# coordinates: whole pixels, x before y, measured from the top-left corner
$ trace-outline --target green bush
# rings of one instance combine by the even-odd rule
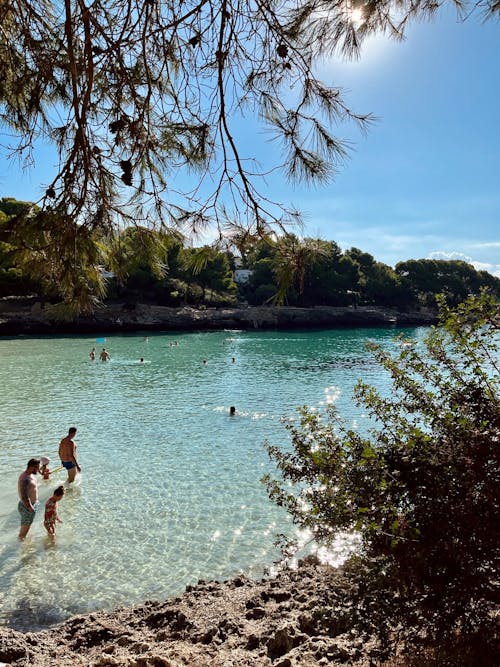
[[[269,284],[264,284],[259,286],[249,298],[249,302],[253,305],[263,305],[268,303],[275,297],[277,289],[275,285]]]
[[[269,454],[277,464],[281,479],[265,478],[271,498],[288,509],[297,524],[312,531],[318,543],[331,544],[340,531],[356,531],[361,537],[361,549],[345,568],[359,590],[354,606],[358,624],[388,641],[396,630],[403,630],[408,643],[422,641],[428,646],[450,646],[465,642],[469,653],[477,648],[478,654],[465,664],[488,664],[494,635],[492,628],[497,591],[500,536],[499,505],[499,443],[498,304],[484,292],[451,311],[440,298],[441,326],[432,329],[421,346],[402,343],[395,358],[374,344],[368,345],[382,368],[392,379],[392,392],[386,397],[360,380],[355,390],[355,403],[365,407],[373,421],[371,430],[364,434],[345,425],[333,407],[324,415],[302,408],[299,423],[289,422],[291,451],[268,445]]]

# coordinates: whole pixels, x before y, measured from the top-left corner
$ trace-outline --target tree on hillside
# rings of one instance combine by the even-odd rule
[[[274,299],[277,304],[294,303],[303,295],[306,285],[306,276],[313,266],[327,257],[332,252],[332,248],[337,245],[333,242],[324,242],[319,239],[305,238],[300,240],[295,234],[286,234],[278,238],[276,245],[276,252],[273,263],[273,270],[276,277],[277,291]]]
[[[237,291],[237,287],[234,281],[228,255],[219,251],[212,247],[208,246],[203,246],[202,248],[190,249],[186,251],[186,266],[202,289],[201,300],[205,300],[207,289],[219,292],[226,292],[233,294]]]
[[[168,268],[167,261],[167,250],[169,239],[166,235],[142,226],[136,226],[127,228],[114,238],[110,239],[106,261],[107,268],[111,269],[121,284],[132,277],[137,277],[140,272],[147,281],[148,285],[154,281],[163,278]]]
[[[27,212],[33,207],[33,204],[29,202],[19,201],[13,198],[5,197],[0,198],[0,211],[7,217],[9,217]]]
[[[92,311],[107,291],[100,268],[104,261],[107,253],[102,235],[78,224],[62,210],[47,209],[43,211],[30,205],[27,210],[25,202],[19,202],[18,212],[8,216],[0,226],[0,242],[9,249],[8,257],[13,267],[20,271],[32,283],[38,285],[41,292],[45,295],[56,300],[64,295],[64,303],[56,310],[63,318],[75,311]]]
[[[400,276],[389,266],[376,260],[372,255],[354,247],[346,251],[345,256],[349,259],[358,267],[359,279],[358,289],[360,302],[366,304],[372,304],[392,307],[412,305],[411,292],[402,285]]]
[[[482,287],[488,287],[496,296],[500,298],[500,280],[489,274],[485,277],[485,272],[477,272],[473,266],[461,260],[450,260],[421,259],[400,262],[396,265],[395,270],[412,294],[415,301],[427,306],[435,307],[436,295],[441,293],[446,295],[447,303],[454,305],[460,304],[469,294],[477,294]]]
[[[45,253],[72,255],[66,279],[59,282],[62,294],[71,300],[80,295],[84,304],[91,304],[92,269],[86,270],[94,254],[86,243],[109,235],[119,222],[145,225],[157,220],[196,234],[214,219],[222,236],[228,218],[221,204],[235,208],[234,217],[254,233],[267,232],[270,221],[280,226],[299,217],[296,211],[278,206],[265,189],[265,173],[279,166],[292,181],[326,182],[344,162],[347,148],[333,133],[334,124],[348,119],[366,128],[371,116],[352,112],[339,89],[315,78],[315,61],[334,52],[355,56],[364,36],[383,31],[399,39],[412,18],[432,15],[441,3],[424,0],[389,0],[359,1],[299,0],[295,3],[240,0],[163,0],[12,0],[0,4],[0,122],[18,142],[8,148],[27,167],[34,162],[38,140],[50,141],[58,156],[57,167],[40,200],[40,213],[32,210],[21,231],[38,237],[49,215],[67,223],[52,230],[58,244],[45,246]],[[233,118],[251,116],[283,143],[277,165],[258,166],[253,144],[249,153],[242,150]],[[480,0],[474,6],[489,16],[499,16],[498,2]],[[179,171],[198,175],[183,189]],[[461,11],[464,5],[457,0],[449,0]]]
[[[351,301],[347,291],[356,291],[358,279],[358,271],[352,262],[345,260],[338,244],[333,241],[317,240],[317,251],[312,255],[305,269],[302,293],[297,301],[297,305],[305,306],[318,305],[343,305]]]
[[[342,614],[349,613],[369,632],[387,638],[394,632],[407,632],[405,637],[432,645],[436,651],[458,647],[455,660],[425,661],[418,664],[493,664],[494,630],[500,536],[500,484],[499,307],[495,299],[484,292],[480,297],[472,297],[452,311],[441,301],[441,326],[433,329],[421,344],[401,343],[399,354],[392,355],[373,343],[369,347],[393,386],[388,396],[359,380],[354,399],[374,420],[366,432],[347,426],[332,406],[326,415],[303,408],[299,423],[288,422],[292,449],[267,447],[282,477],[278,480],[266,479],[271,499],[287,508],[296,524],[311,531],[316,541],[330,546],[340,531],[356,531],[362,539],[361,550],[345,569],[359,586],[359,594],[347,611],[322,610],[332,629],[342,626]]]

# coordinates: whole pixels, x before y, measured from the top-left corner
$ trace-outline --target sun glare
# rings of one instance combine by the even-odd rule
[[[364,13],[362,8],[353,7],[347,10],[347,12],[349,19],[355,28],[358,28],[364,21]]]

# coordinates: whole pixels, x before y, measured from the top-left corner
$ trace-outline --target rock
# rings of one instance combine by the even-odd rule
[[[292,664],[290,659],[288,658],[284,658],[284,659],[275,664],[275,666],[273,667],[291,667]]]
[[[293,647],[293,640],[291,636],[289,628],[284,627],[277,630],[273,636],[268,640],[267,647],[269,657],[273,660],[282,656],[289,652]]]
[[[282,571],[273,579],[254,581],[241,577],[227,583],[201,582],[183,594],[165,602],[151,601],[129,608],[74,617],[56,627],[45,631],[25,634],[0,627],[0,661],[13,667],[142,667],[272,667],[314,667],[320,664],[339,664],[343,662],[362,667],[377,663],[376,644],[363,644],[358,636],[347,631],[340,637],[331,637],[314,619],[314,607],[322,604],[336,589],[347,590],[348,585],[340,572],[327,566],[308,563],[300,566],[297,571]],[[303,604],[295,601],[305,596]],[[312,611],[304,612],[307,605]]]
[[[233,588],[234,587],[237,588],[243,586],[247,581],[245,577],[239,576],[234,579],[231,584]]]
[[[257,649],[260,644],[260,639],[257,635],[253,634],[250,634],[248,638],[246,646],[247,649],[251,651]]]
[[[189,307],[177,308],[137,303],[106,304],[100,307],[91,315],[81,315],[72,320],[62,321],[56,318],[50,305],[44,308],[37,302],[22,300],[17,301],[0,299],[0,335],[78,333],[107,333],[115,331],[218,330],[226,328],[253,329],[266,329],[390,325],[403,326],[436,324],[437,320],[436,314],[429,311],[403,313],[393,310],[366,306],[355,309],[348,307],[317,306],[312,308],[300,308],[285,306],[272,306],[196,309]]]
[[[299,621],[299,627],[302,632],[306,633],[311,636],[315,635],[317,628],[317,624],[314,618],[309,614],[304,614],[299,616],[298,623]]]
[[[248,620],[257,619],[263,618],[266,614],[265,609],[261,607],[255,607],[251,609],[245,614],[245,616]]]
[[[210,644],[214,638],[218,635],[218,627],[213,626],[203,631],[200,635],[194,637],[195,641],[198,641],[203,644]]]
[[[271,591],[268,595],[268,599],[272,599],[276,601],[277,602],[282,602],[290,599],[291,598],[291,594],[289,591],[285,590],[279,590],[277,591]]]

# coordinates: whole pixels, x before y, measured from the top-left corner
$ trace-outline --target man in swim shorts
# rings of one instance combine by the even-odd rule
[[[68,484],[74,481],[77,471],[82,472],[76,458],[76,453],[77,447],[73,440],[73,439],[76,434],[77,430],[75,427],[71,427],[68,432],[68,435],[60,441],[59,450],[59,456],[61,460],[61,464],[68,470]]]
[[[36,459],[29,459],[26,469],[18,478],[18,492],[19,498],[18,509],[21,519],[21,525],[19,533],[19,540],[25,538],[33,522],[36,511],[36,506],[38,499],[38,485],[36,475],[39,471],[40,460]]]

